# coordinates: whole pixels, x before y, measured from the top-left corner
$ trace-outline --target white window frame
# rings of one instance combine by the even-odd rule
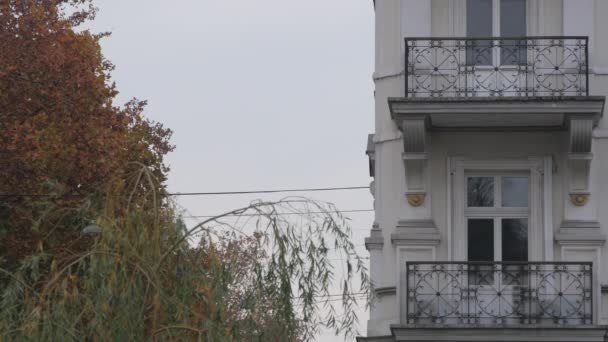
[[[530,212],[528,225],[529,243],[529,261],[553,261],[553,253],[552,200],[551,184],[552,180],[552,156],[509,159],[473,159],[461,157],[449,157],[447,162],[448,168],[448,196],[447,200],[448,224],[448,259],[456,261],[464,261],[468,260],[466,221],[465,211],[466,205],[466,183],[465,174],[472,172],[525,172],[529,173],[529,208]]]
[[[465,172],[464,189],[465,200],[464,213],[464,221],[467,226],[465,230],[465,247],[468,255],[468,219],[493,219],[493,238],[494,250],[493,261],[502,261],[502,219],[517,218],[524,218],[528,220],[528,236],[527,243],[528,255],[527,257],[530,261],[530,253],[532,246],[530,246],[530,202],[531,198],[530,183],[530,175],[526,172],[520,172],[508,171],[502,172],[498,171],[488,171],[484,172]],[[528,207],[502,207],[502,191],[501,177],[520,176],[528,177]],[[493,177],[493,201],[494,205],[491,207],[469,207],[467,195],[468,179],[472,177]]]

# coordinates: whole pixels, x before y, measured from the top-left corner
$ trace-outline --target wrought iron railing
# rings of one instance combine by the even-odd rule
[[[493,37],[489,38],[405,38],[405,80],[406,97],[442,97],[511,96],[580,96],[589,94],[588,73],[588,37]]]
[[[407,270],[406,301],[407,324],[436,325],[518,325],[526,324],[547,325],[586,325],[593,324],[593,302],[592,263],[564,262],[408,262],[406,266]]]

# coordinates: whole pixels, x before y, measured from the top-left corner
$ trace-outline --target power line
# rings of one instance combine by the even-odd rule
[[[231,191],[209,192],[185,192],[167,193],[166,196],[202,196],[225,195],[253,194],[274,193],[301,192],[335,191],[344,190],[354,190],[369,189],[369,186],[354,186],[350,187],[339,187],[317,188],[307,188],[285,189],[258,190],[244,191]],[[0,193],[0,197],[45,197],[78,196],[75,194],[64,194],[60,195],[54,194],[44,194],[22,193]]]
[[[328,299],[317,300],[313,301],[317,304],[322,304],[326,302],[339,302],[345,300],[342,298],[326,298]],[[349,297],[356,300],[357,301],[363,301],[368,299],[368,297],[366,294],[356,295]],[[300,301],[294,304],[300,306],[304,303]]]
[[[355,209],[351,210],[345,210],[323,211],[319,211],[296,213],[297,212],[291,213],[274,213],[271,215],[299,215],[314,214],[337,213],[350,213],[369,212],[373,212],[375,209]],[[266,214],[261,213],[256,213],[254,214],[237,214],[222,216],[225,217],[245,217],[262,216]],[[191,215],[187,216],[181,216],[184,218],[210,218],[215,217],[220,215]]]
[[[74,194],[41,194],[21,193],[3,193],[5,194],[0,193],[0,197],[75,197],[80,195]]]
[[[166,195],[173,196],[196,196],[219,195],[226,195],[249,194],[271,193],[292,192],[306,192],[327,191],[352,190],[369,189],[369,186],[353,186],[351,187],[339,187],[317,188],[307,188],[285,189],[262,190],[240,191],[209,192],[185,192],[169,193]]]

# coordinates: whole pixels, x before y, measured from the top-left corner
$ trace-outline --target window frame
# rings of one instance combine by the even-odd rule
[[[464,218],[466,227],[465,231],[466,237],[467,259],[468,261],[468,223],[469,219],[493,219],[493,241],[494,261],[502,261],[502,247],[503,219],[526,219],[528,223],[528,260],[530,260],[530,248],[529,244],[530,238],[530,216],[531,212],[530,207],[531,184],[529,172],[523,171],[495,171],[491,172],[465,172],[464,177],[465,177],[464,186],[468,188],[468,179],[474,177],[492,177],[494,182],[493,193],[493,207],[468,207],[468,191],[464,188]],[[502,178],[511,176],[518,177],[524,176],[528,178],[528,207],[502,207]]]
[[[456,261],[466,261],[468,257],[467,224],[465,213],[466,207],[466,175],[476,172],[485,174],[493,172],[502,173],[516,172],[514,173],[529,172],[529,203],[528,238],[528,257],[530,261],[551,261],[553,246],[553,229],[551,220],[543,220],[544,216],[551,217],[552,213],[552,191],[543,189],[545,181],[550,185],[552,170],[552,156],[536,157],[505,159],[473,159],[462,157],[448,157],[448,168],[449,172],[448,181],[448,233],[448,259]],[[516,208],[502,208],[501,215],[517,218],[522,212]],[[485,213],[479,212],[477,217],[491,213],[491,210]]]

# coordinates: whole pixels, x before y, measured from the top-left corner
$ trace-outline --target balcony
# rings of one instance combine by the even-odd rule
[[[588,57],[588,37],[519,37],[513,38],[491,37],[489,38],[405,38],[405,81],[406,97],[473,97],[496,96],[589,96]]]
[[[493,326],[514,327],[523,325],[548,327],[593,326],[593,304],[592,263],[556,262],[408,262],[406,274],[406,325],[443,327],[448,326],[466,327]]]
[[[587,37],[535,37],[495,38],[405,38],[405,93],[403,97],[389,97],[388,102],[391,118],[403,134],[403,158],[407,188],[406,196],[411,206],[423,205],[427,191],[426,166],[431,152],[428,148],[427,131],[568,131],[564,138],[568,147],[568,166],[571,177],[569,192],[571,198],[589,194],[589,167],[592,159],[591,146],[592,132],[603,115],[605,96],[590,96],[588,70],[588,46]]]

